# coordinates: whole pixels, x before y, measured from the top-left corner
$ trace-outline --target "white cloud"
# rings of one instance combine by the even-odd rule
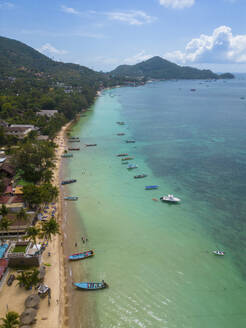
[[[186,7],[190,7],[194,5],[195,4],[195,0],[159,0],[160,4],[166,7],[170,7],[174,9],[182,9]]]
[[[213,31],[212,35],[201,34],[199,38],[194,38],[187,44],[184,52],[177,50],[179,51],[170,52],[165,54],[164,57],[170,60],[185,64],[186,63],[246,63],[246,34],[242,35],[233,35],[230,27],[226,26],[220,26]]]
[[[2,1],[0,3],[0,9],[10,9],[14,7],[14,4],[10,2],[6,2]]]
[[[71,7],[68,7],[64,5],[62,5],[61,8],[62,11],[69,14],[79,15],[80,13],[80,12]]]
[[[59,50],[57,49],[49,43],[47,43],[45,44],[38,49],[39,52],[45,53],[49,53],[54,55],[56,54],[63,55],[61,54],[65,54],[68,52],[65,50]]]
[[[118,11],[112,12],[108,12],[104,14],[110,19],[113,20],[115,20],[127,23],[131,25],[142,25],[148,23],[150,23],[156,20],[156,17],[150,16],[145,13],[145,12],[138,10],[129,10],[131,11],[126,11],[122,12]]]
[[[143,49],[142,51],[141,51],[135,55],[131,57],[126,58],[123,62],[126,64],[136,64],[136,63],[144,61],[154,56],[151,55],[147,55]]]

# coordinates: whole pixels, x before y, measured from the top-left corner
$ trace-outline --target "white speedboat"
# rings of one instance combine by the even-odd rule
[[[222,251],[216,250],[218,251],[213,251],[212,253],[219,256],[223,256],[226,254]]]
[[[170,195],[160,197],[160,201],[161,200],[164,202],[177,203],[181,201],[182,200],[178,198],[173,196],[172,194],[168,194]]]

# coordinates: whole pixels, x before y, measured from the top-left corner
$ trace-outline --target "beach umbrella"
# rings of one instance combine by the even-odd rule
[[[38,295],[34,294],[33,294],[29,296],[28,296],[26,300],[25,301],[25,307],[28,308],[38,308],[40,301],[40,297]]]
[[[20,321],[21,325],[28,325],[34,323],[36,319],[34,318],[36,318],[37,310],[36,310],[32,308],[29,308],[25,310],[20,316]]]

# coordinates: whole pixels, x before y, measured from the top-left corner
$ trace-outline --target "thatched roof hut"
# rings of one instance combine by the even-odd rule
[[[36,310],[32,308],[28,308],[30,309],[26,309],[20,316],[20,324],[23,325],[29,325],[35,323],[36,319],[37,310]]]
[[[28,308],[33,308],[37,309],[39,306],[40,301],[40,297],[38,295],[34,294],[30,295],[29,295],[25,301],[25,307]]]

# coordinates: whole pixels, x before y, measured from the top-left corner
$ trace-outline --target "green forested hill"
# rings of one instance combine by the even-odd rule
[[[114,70],[109,73],[113,76],[129,77],[133,78],[134,77],[138,78],[142,77],[148,79],[210,79],[217,79],[221,77],[209,70],[201,70],[187,66],[183,67],[166,60],[157,56],[143,62],[133,65],[123,65],[119,66]],[[223,76],[223,78],[233,78],[233,75],[229,74]]]

